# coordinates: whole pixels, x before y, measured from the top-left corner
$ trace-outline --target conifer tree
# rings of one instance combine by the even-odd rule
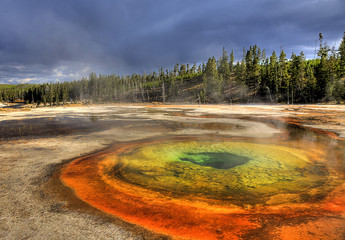
[[[191,73],[194,74],[196,73],[197,69],[196,63],[195,61],[191,69]]]
[[[288,104],[290,103],[289,99],[290,93],[290,76],[288,70],[288,64],[286,60],[286,55],[283,49],[281,52],[279,58],[279,81],[281,84],[281,93],[284,94],[282,93],[286,94],[286,99]]]
[[[344,35],[339,47],[338,51],[339,53],[339,64],[338,69],[339,75],[340,77],[344,77],[345,75],[345,33],[344,31]]]
[[[213,58],[209,58],[207,64],[206,62],[205,70],[202,77],[203,79],[203,93],[205,97],[205,100],[211,99],[215,96],[218,82],[218,76],[217,65],[215,57],[211,57]]]
[[[164,73],[163,68],[161,68],[159,76],[159,78],[162,83],[162,100],[164,104],[166,100],[166,98],[165,85],[166,77]]]
[[[322,33],[319,33],[319,46],[318,55],[320,58],[320,63],[318,67],[317,75],[318,87],[319,98],[323,98],[325,96],[326,90],[326,86],[328,85],[329,79],[329,72],[328,57],[328,53],[330,50],[327,44],[323,42],[323,37]]]
[[[312,64],[312,61],[308,61],[306,64],[305,77],[306,77],[307,85],[307,96],[309,100],[309,103],[313,102],[315,98],[315,97],[316,79],[314,75],[314,68]]]
[[[232,49],[230,56],[229,65],[229,69],[230,73],[234,71],[234,54]]]
[[[227,52],[223,46],[223,51],[221,59],[220,57],[218,72],[224,79],[228,79],[230,75],[229,62],[228,64],[229,58]]]
[[[274,50],[270,58],[269,65],[269,73],[268,77],[270,81],[270,89],[273,94],[277,94],[278,92],[278,88],[280,84],[278,78],[278,59],[276,54]]]
[[[186,74],[187,72],[186,65],[182,64],[181,63],[179,74],[179,76],[182,76]]]

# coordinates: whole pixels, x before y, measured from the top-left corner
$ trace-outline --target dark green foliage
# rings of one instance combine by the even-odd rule
[[[234,71],[234,60],[235,62],[234,55],[233,51],[232,49],[230,56],[229,65],[229,69],[230,73]]]
[[[345,75],[345,33],[344,31],[344,35],[341,43],[339,47],[339,60],[338,69],[338,73],[340,77],[344,77]]]
[[[226,80],[230,77],[230,75],[229,58],[227,54],[227,52],[223,46],[223,52],[222,56],[219,61],[218,71],[219,75],[222,75],[223,79],[227,79]]]
[[[236,62],[232,51],[229,57],[224,47],[222,56],[216,61],[215,57],[209,58],[206,64],[176,64],[171,71],[162,68],[158,72],[122,76],[114,75],[97,75],[91,72],[89,77],[77,81],[60,83],[30,84],[14,85],[0,84],[0,101],[5,102],[22,101],[37,105],[63,105],[69,102],[92,102],[96,103],[107,102],[170,102],[213,103],[226,102],[230,103],[249,102],[308,103],[327,101],[342,102],[345,98],[345,33],[338,49],[330,48],[324,41],[323,35],[319,33],[319,43],[318,58],[306,60],[302,51],[299,55],[292,54],[291,59],[287,59],[284,50],[280,50],[279,58],[274,50],[268,58],[264,49],[262,52],[257,45],[251,46],[247,51],[243,48],[243,58]]]
[[[261,52],[257,45],[253,45],[255,46],[250,46],[250,48],[246,53],[245,57],[246,71],[246,77],[245,82],[248,87],[253,94],[252,95],[252,101],[255,101],[257,93],[259,89],[261,82],[261,73],[260,58]]]
[[[203,89],[204,101],[207,102],[217,102],[222,99],[220,99],[223,92],[222,90],[223,80],[223,75],[218,73],[216,60],[215,57],[211,57],[213,58],[209,58],[205,68],[205,70],[202,76],[203,82]],[[227,61],[226,64],[228,66]]]

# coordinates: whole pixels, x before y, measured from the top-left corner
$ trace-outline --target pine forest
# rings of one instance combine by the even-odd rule
[[[316,59],[307,59],[302,51],[298,53],[292,53],[289,58],[283,50],[277,52],[273,51],[269,57],[265,50],[256,45],[252,46],[248,49],[243,48],[243,56],[236,56],[236,62],[233,50],[229,54],[224,47],[221,58],[209,57],[206,63],[196,64],[177,64],[171,69],[161,69],[157,72],[120,76],[115,74],[111,75],[97,75],[91,72],[89,77],[69,82],[37,84],[26,84],[18,85],[0,84],[0,102],[16,102],[21,101],[30,104],[49,106],[66,104],[72,102],[96,103],[113,102],[174,102],[203,104],[208,103],[270,103],[301,104],[327,102],[336,103],[343,103],[345,99],[345,32],[338,49],[329,47],[320,32]]]

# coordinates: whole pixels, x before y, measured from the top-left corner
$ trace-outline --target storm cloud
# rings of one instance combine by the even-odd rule
[[[1,0],[0,5],[0,83],[36,83],[55,81],[68,81],[82,78],[92,72],[100,74],[128,74],[154,71],[161,67],[170,68],[176,63],[189,63],[206,61],[209,56],[219,57],[223,46],[229,51],[233,49],[237,59],[242,58],[242,48],[256,44],[270,55],[275,49],[278,53],[282,47],[289,57],[292,52],[298,53],[303,50],[308,59],[314,57],[319,32],[323,33],[325,39],[330,46],[338,46],[345,30],[345,0],[217,0],[213,1],[199,0],[175,0],[171,1],[151,0],[102,0],[98,1],[90,0],[29,0]]]

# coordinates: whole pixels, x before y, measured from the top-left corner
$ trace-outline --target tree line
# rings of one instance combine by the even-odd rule
[[[266,56],[266,51],[255,45],[247,49],[243,48],[242,59],[236,62],[233,51],[228,54],[224,47],[221,58],[210,57],[206,63],[196,64],[177,64],[170,70],[161,69],[157,72],[120,76],[115,74],[109,75],[98,75],[91,73],[88,78],[69,82],[37,84],[7,85],[0,85],[0,102],[11,102],[22,100],[27,103],[49,105],[59,105],[68,102],[166,102],[217,103],[221,102],[240,103],[266,102],[273,103],[310,103],[335,101],[339,103],[345,100],[345,33],[338,49],[329,47],[320,32],[319,37],[319,46],[316,59],[306,59],[303,51],[298,54],[294,53],[288,59],[283,49],[277,54],[274,50],[270,56]]]

